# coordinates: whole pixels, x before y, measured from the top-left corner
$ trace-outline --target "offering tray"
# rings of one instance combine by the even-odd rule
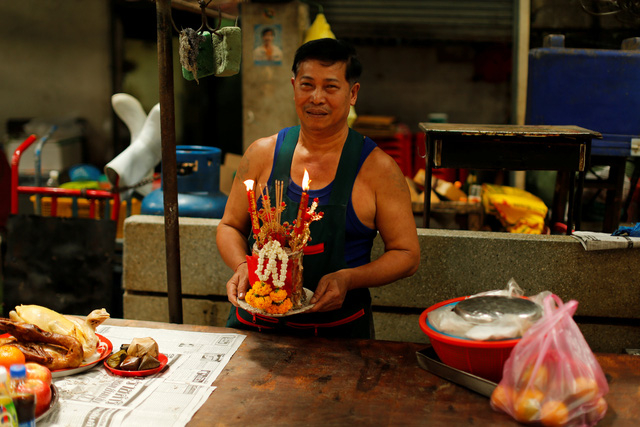
[[[297,309],[290,309],[287,313],[281,314],[272,314],[258,308],[256,308],[250,305],[244,300],[238,299],[238,303],[240,307],[247,311],[252,313],[270,317],[284,317],[302,313],[307,311],[312,308],[316,304],[308,304],[301,307]],[[306,296],[306,300],[309,301],[313,296],[313,291],[306,288],[302,288],[305,292]]]

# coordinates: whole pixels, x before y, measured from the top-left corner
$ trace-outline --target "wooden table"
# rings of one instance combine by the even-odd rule
[[[590,157],[591,139],[601,137],[600,133],[575,126],[490,125],[437,123],[420,123],[419,127],[426,133],[426,171],[425,183],[431,183],[432,167],[498,170],[551,170],[569,174],[569,205],[567,235],[571,235],[574,219],[577,230],[580,225],[580,208],[586,168]],[[430,220],[430,198],[425,196],[423,219],[423,227],[428,229]],[[560,210],[563,214],[566,193],[553,201],[552,215],[556,215]],[[564,218],[552,217],[552,223],[563,222]],[[577,190],[575,183],[575,173],[578,173]]]
[[[242,331],[230,330],[248,336],[213,385],[218,387],[190,421],[189,426],[245,426],[354,425],[361,426],[422,425],[451,427],[461,425],[490,426],[519,426],[511,417],[491,410],[487,398],[436,376],[420,368],[417,363],[416,352],[425,348],[425,344],[367,340],[303,339]],[[640,391],[640,356],[599,354],[598,359],[610,383],[610,392],[605,396],[610,410],[598,426],[636,426],[640,417],[640,408],[637,404]],[[225,328],[116,319],[110,319],[105,323],[116,325],[204,332],[230,332]]]

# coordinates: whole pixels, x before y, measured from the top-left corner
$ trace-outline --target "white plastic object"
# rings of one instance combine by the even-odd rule
[[[160,163],[162,155],[161,150],[160,103],[156,104],[146,117],[142,126],[138,131],[138,127],[140,122],[139,111],[127,98],[120,97],[119,110],[122,114],[130,114],[124,122],[131,127],[132,143],[115,158],[105,166],[105,174],[110,183],[115,186],[116,182],[120,188],[136,185],[145,179],[151,177],[156,166]],[[145,195],[152,191],[152,183],[134,189],[141,194]],[[130,189],[122,192],[121,196],[124,200],[130,198],[134,190]]]
[[[58,187],[59,185],[59,171],[55,170],[51,170],[49,173],[49,177],[46,184],[47,187]]]

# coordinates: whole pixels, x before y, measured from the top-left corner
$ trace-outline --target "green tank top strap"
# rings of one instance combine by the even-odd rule
[[[348,204],[357,173],[357,167],[364,143],[364,137],[353,129],[349,129],[347,140],[343,148],[342,153],[332,188],[329,204],[345,206]]]
[[[347,206],[357,172],[355,165],[357,165],[364,145],[364,138],[360,133],[350,128],[347,140],[344,145],[335,177],[332,188],[329,204]],[[273,179],[282,181],[288,185],[290,177],[290,172],[292,160],[299,137],[300,126],[296,126],[289,129],[285,136],[280,150],[277,156],[272,175]]]
[[[278,180],[283,182],[285,186],[288,185],[290,177],[290,171],[292,160],[298,140],[300,130],[300,126],[295,126],[288,130],[285,136],[281,147],[277,155],[276,161],[272,175],[274,182]]]

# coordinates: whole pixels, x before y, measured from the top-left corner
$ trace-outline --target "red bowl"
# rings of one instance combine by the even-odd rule
[[[419,319],[420,328],[429,338],[432,346],[442,362],[452,367],[498,383],[502,377],[503,367],[513,348],[521,339],[514,339],[490,341],[478,341],[450,336],[439,332],[431,327],[428,321],[428,313],[443,306],[461,301],[469,297],[461,297],[444,301],[427,308],[421,315]]]

